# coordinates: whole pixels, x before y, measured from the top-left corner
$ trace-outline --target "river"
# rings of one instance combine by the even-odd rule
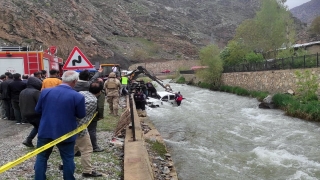
[[[299,119],[286,116],[282,110],[258,109],[259,102],[253,98],[239,96],[227,93],[212,91],[191,86],[171,83],[171,86],[174,91],[180,91],[185,98],[180,107],[173,107],[169,104],[147,110],[148,115],[164,139],[167,146],[172,156],[180,180],[277,180],[315,180],[320,179],[320,132],[319,123],[309,122]]]

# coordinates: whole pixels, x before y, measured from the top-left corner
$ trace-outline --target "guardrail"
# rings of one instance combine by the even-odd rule
[[[274,59],[266,60],[263,62],[251,63],[235,65],[236,66],[230,66],[224,67],[224,69],[223,73],[238,72],[262,71],[277,70],[294,69],[311,68],[315,68],[320,67],[319,53],[315,54],[296,57],[292,57],[279,59]]]

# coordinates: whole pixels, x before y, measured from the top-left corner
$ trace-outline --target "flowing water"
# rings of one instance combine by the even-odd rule
[[[285,116],[283,111],[272,109],[258,109],[259,102],[253,98],[243,97],[226,93],[211,91],[186,85],[174,84],[170,84],[174,91],[180,91],[185,98],[180,107],[173,107],[168,104],[160,107],[147,110],[148,115],[164,139],[168,147],[174,161],[178,174],[180,180],[267,180],[313,180],[320,179],[320,128],[318,123],[307,122],[300,119]]]

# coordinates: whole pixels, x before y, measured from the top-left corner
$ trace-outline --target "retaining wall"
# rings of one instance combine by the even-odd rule
[[[222,73],[222,84],[230,86],[236,86],[241,87],[248,90],[257,91],[267,91],[270,93],[284,93],[291,89],[296,91],[297,87],[296,85],[298,81],[295,75],[295,71],[299,71],[310,70],[313,74],[317,75],[318,79],[319,87],[320,85],[320,68],[312,68],[308,69],[304,69],[284,70],[269,71],[249,72]],[[318,94],[320,94],[320,89],[318,89]]]
[[[148,71],[156,74],[159,73],[164,70],[169,70],[172,72],[180,70],[190,70],[192,66],[197,66],[201,63],[200,62],[199,60],[170,60],[172,61],[155,62],[141,63],[135,64],[130,66],[128,70],[134,70],[139,66],[141,66],[148,70]]]

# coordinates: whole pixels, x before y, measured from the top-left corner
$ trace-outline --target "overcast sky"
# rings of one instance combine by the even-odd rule
[[[311,0],[287,0],[287,2],[285,3],[289,8],[290,9],[294,8],[295,7],[305,3]]]

